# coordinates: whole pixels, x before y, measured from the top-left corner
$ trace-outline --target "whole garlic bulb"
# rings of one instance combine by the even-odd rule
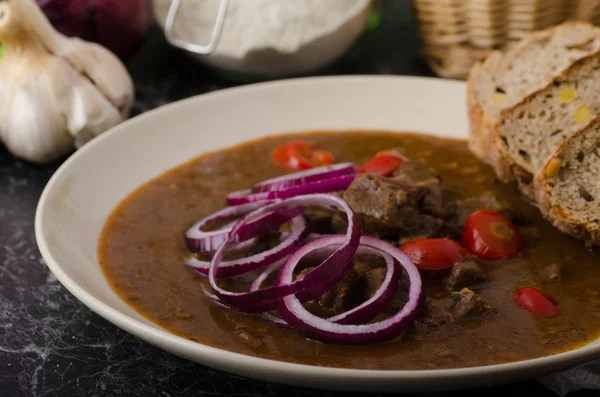
[[[33,0],[13,0],[0,3],[0,40],[5,50],[4,56],[0,62],[0,79],[2,86],[0,93],[0,139],[14,155],[35,163],[44,163],[65,155],[120,122],[127,116],[133,100],[134,90],[132,81],[125,67],[117,57],[100,45],[64,36],[56,31]]]

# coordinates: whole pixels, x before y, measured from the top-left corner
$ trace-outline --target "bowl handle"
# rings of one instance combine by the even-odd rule
[[[196,54],[209,54],[213,52],[216,47],[221,36],[223,24],[225,17],[229,0],[220,0],[216,20],[209,43],[205,45],[196,44],[175,37],[173,33],[173,27],[178,9],[182,0],[172,0],[165,23],[165,36],[168,42],[174,46]]]

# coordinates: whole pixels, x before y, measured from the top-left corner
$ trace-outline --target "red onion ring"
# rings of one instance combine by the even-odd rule
[[[400,269],[396,264],[395,260],[387,253],[362,245],[357,249],[357,254],[370,254],[382,256],[386,263],[386,276],[371,298],[361,304],[350,310],[335,316],[326,319],[328,321],[340,324],[357,324],[366,323],[385,310],[394,298],[397,292],[400,273]],[[306,254],[320,249],[319,245],[324,249],[332,251],[336,244],[331,244],[330,236],[326,236],[320,242],[304,245],[285,262],[294,261],[299,262]],[[269,266],[254,280],[249,291],[255,291],[259,289],[264,281],[273,273],[281,268],[284,264],[280,262]],[[305,302],[313,299],[319,296],[324,292],[333,286],[329,285],[323,290],[315,290],[310,293],[307,293],[311,288],[301,291],[297,296],[300,301]],[[263,313],[262,316],[266,319],[284,327],[290,327],[286,321],[269,313]]]
[[[220,219],[236,216],[241,217],[273,201],[253,203],[232,207],[228,207],[216,212],[201,220],[188,229],[185,236],[186,245],[189,251],[193,253],[198,252],[213,252],[228,238],[231,231],[237,220],[229,223],[214,231],[205,231],[201,228],[210,222]],[[271,213],[253,222],[246,224],[243,229],[239,230],[237,242],[243,242],[277,228],[303,212],[303,209],[297,208],[292,208],[285,210]]]
[[[318,194],[295,197],[270,204],[247,215],[239,221],[231,232],[230,237],[218,248],[213,257],[208,270],[209,282],[215,293],[222,301],[241,310],[245,311],[247,307],[253,307],[257,304],[262,305],[264,309],[276,307],[280,298],[323,283],[324,281],[328,283],[333,279],[339,281],[344,274],[339,268],[348,268],[358,248],[360,237],[360,227],[355,214],[345,201],[333,195]],[[295,281],[291,280],[285,283],[250,292],[233,292],[227,291],[218,286],[216,280],[221,268],[223,257],[228,248],[236,241],[238,230],[248,223],[252,222],[272,212],[291,208],[306,207],[312,205],[335,206],[347,213],[348,227],[347,233],[337,249],[317,267],[303,278]],[[267,263],[263,260],[260,267],[255,264],[246,267],[253,270],[265,266],[284,256],[282,256]],[[286,255],[291,254],[297,245],[290,250],[285,250]]]
[[[269,266],[255,278],[249,289],[250,292],[256,291],[260,289],[263,282],[272,274],[280,269],[285,263],[285,261],[280,261]],[[291,328],[287,322],[281,318],[276,316],[271,313],[267,311],[260,315],[267,320],[272,322],[283,327]]]
[[[386,309],[395,297],[398,289],[398,282],[401,274],[401,270],[394,259],[390,255],[383,251],[364,245],[363,240],[361,236],[361,244],[358,251],[360,253],[369,253],[383,257],[386,263],[386,274],[384,279],[371,298],[361,304],[350,310],[335,316],[326,319],[329,321],[340,324],[361,324],[366,323],[371,320]]]
[[[279,318],[269,314],[270,311],[278,308],[278,301],[269,301],[253,305],[245,306],[241,310],[224,302],[217,296],[202,286],[203,293],[216,304],[227,309],[249,313],[261,313],[262,316],[271,321],[276,322],[281,321],[281,326],[287,326],[287,323]],[[260,288],[260,286],[270,274],[280,269],[285,263],[288,257],[286,257],[278,261],[267,266],[263,272],[254,280],[249,290],[252,291]],[[260,277],[260,281],[256,281],[259,279]]]
[[[398,313],[384,320],[378,322],[358,325],[338,324],[316,316],[307,311],[302,305],[301,301],[293,294],[284,297],[281,301],[280,312],[284,320],[294,328],[303,332],[309,337],[326,343],[345,344],[366,344],[380,342],[392,339],[402,334],[417,315],[423,296],[421,279],[418,270],[404,253],[394,246],[374,238],[363,236],[360,242],[365,246],[384,252],[392,256],[406,271],[410,281],[408,301]],[[281,270],[276,285],[287,285],[293,280],[293,272],[300,259],[297,255],[297,260],[289,259]],[[323,238],[313,242],[313,247],[322,247],[324,239],[329,239],[329,243],[343,243],[345,237],[337,235]],[[310,276],[311,272],[306,277]]]
[[[355,178],[356,174],[344,175],[316,181],[275,191],[269,191],[258,193],[251,193],[251,189],[243,190],[231,193],[226,197],[229,205],[234,206],[251,203],[262,202],[269,200],[283,199],[287,199],[298,196],[322,193],[328,193],[346,190]]]
[[[202,219],[194,224],[186,231],[185,236],[186,246],[190,252],[210,252],[214,251],[227,239],[235,221],[231,223],[224,225],[220,229],[212,231],[205,231],[201,229],[209,223],[221,219],[235,216],[240,217],[249,213],[261,207],[263,203],[249,203],[249,204],[232,207],[227,207],[216,212]]]
[[[216,251],[211,262],[200,260],[193,256],[187,261],[187,265],[195,269],[200,273],[206,275],[210,274],[209,270],[216,257],[218,262],[218,269],[214,269],[212,278],[223,278],[237,276],[264,267],[281,259],[289,255],[299,246],[307,232],[307,227],[306,222],[302,216],[297,216],[292,221],[293,228],[292,232],[286,235],[281,243],[274,247],[266,251],[244,258],[227,261],[222,261],[224,250],[237,241],[238,232],[247,224],[239,221],[233,229],[228,238]]]
[[[252,192],[257,193],[282,190],[318,181],[351,174],[355,174],[358,172],[352,163],[338,163],[334,164],[301,171],[267,180],[256,184],[252,188]]]

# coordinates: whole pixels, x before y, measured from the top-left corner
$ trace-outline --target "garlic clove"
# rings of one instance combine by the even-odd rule
[[[69,38],[54,29],[34,0],[12,0],[23,19],[23,23],[30,31],[34,31],[36,35],[51,52],[68,60],[77,71],[89,77],[101,92],[119,109],[123,115],[127,114],[133,102],[134,92],[133,83],[124,65],[112,52],[97,44],[84,41],[78,38]]]
[[[133,103],[134,91],[133,83],[127,71],[122,63],[114,54],[103,47],[97,44],[85,42],[77,38],[73,38],[68,41],[57,54],[58,55],[68,60],[75,69],[86,76],[94,83],[96,87],[113,105],[119,109],[124,116],[127,115]]]
[[[47,90],[49,85],[53,85],[52,82],[46,81],[42,83],[32,81],[28,84],[23,84],[15,90],[0,122],[0,132],[3,140],[8,150],[17,156],[35,163],[44,163],[56,159],[69,153],[73,147],[73,139],[66,131],[64,117],[58,112],[54,101],[39,101],[40,97],[47,98]]]
[[[39,38],[50,52],[56,53],[63,44],[67,37],[55,30],[41,9],[34,0],[10,0],[10,8],[17,11],[19,15],[19,23],[33,36]]]
[[[63,111],[69,121],[68,130],[74,138],[74,144],[76,148],[79,148],[93,138],[97,136],[122,120],[121,114],[88,80],[80,78],[73,90],[69,102],[64,104]]]
[[[50,161],[67,153],[72,150],[73,139],[66,131],[65,119],[57,109],[56,96],[66,95],[69,85],[62,83],[71,76],[64,67],[65,61],[50,55],[23,30],[14,11],[5,3],[0,3],[0,33],[5,46],[13,50],[6,51],[0,66],[0,76],[3,82],[3,89],[0,98],[0,136],[10,152],[31,162],[42,163]]]
[[[0,138],[12,153],[32,162],[43,163],[61,157],[122,121],[129,109],[133,100],[133,84],[127,71],[118,58],[101,46],[76,39],[69,39],[54,31],[42,12],[32,0],[13,0],[9,2],[0,2],[0,40],[6,49],[4,57],[0,63],[0,78],[3,82],[3,89],[0,95]]]
[[[55,114],[44,109],[43,105],[35,104],[32,108],[29,94],[19,91],[15,96],[13,106],[10,110],[11,114],[9,118],[3,122],[7,129],[3,135],[3,140],[8,150],[16,156],[31,162],[42,164],[64,156],[73,150],[73,138],[67,134],[61,127],[64,122]],[[26,135],[22,131],[27,131]]]

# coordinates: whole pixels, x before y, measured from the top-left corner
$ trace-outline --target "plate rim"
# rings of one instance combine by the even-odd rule
[[[155,346],[192,361],[200,362],[180,352],[193,351],[204,359],[201,364],[233,373],[248,375],[248,371],[231,369],[231,363],[235,367],[253,366],[254,372],[260,371],[266,376],[250,376],[254,378],[273,381],[269,376],[269,372],[274,370],[279,373],[279,377],[309,377],[318,381],[330,380],[332,376],[337,380],[386,381],[398,384],[407,381],[434,379],[449,379],[464,380],[472,378],[498,377],[504,375],[520,378],[518,372],[535,372],[539,375],[552,371],[571,367],[577,363],[583,364],[600,358],[600,344],[596,346],[587,345],[567,351],[537,358],[493,365],[461,368],[421,370],[383,370],[325,367],[281,361],[246,355],[191,341],[161,328],[152,326],[130,317],[96,298],[66,274],[62,267],[54,257],[42,232],[45,214],[44,209],[49,199],[49,194],[65,170],[95,146],[114,135],[127,130],[129,126],[149,117],[158,117],[175,109],[193,102],[201,103],[212,98],[283,85],[292,88],[297,85],[334,81],[341,83],[345,80],[349,83],[366,80],[404,80],[427,84],[465,86],[465,82],[427,77],[384,75],[346,75],[342,76],[319,76],[277,80],[222,89],[176,101],[143,113],[127,120],[96,138],[66,159],[53,174],[44,188],[36,207],[35,218],[35,236],[38,247],[46,265],[64,287],[89,309],[114,325]],[[349,390],[341,385],[338,390]],[[174,349],[165,349],[166,345]],[[286,384],[295,384],[292,380]]]

